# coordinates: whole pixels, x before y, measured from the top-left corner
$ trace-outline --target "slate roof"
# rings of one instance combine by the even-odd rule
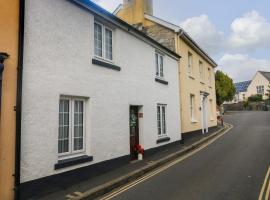
[[[260,71],[259,71],[269,82],[270,80],[270,72]]]
[[[236,88],[236,92],[238,93],[242,92],[246,92],[249,85],[250,85],[251,81],[246,81],[242,82],[239,82],[234,84],[235,88]]]

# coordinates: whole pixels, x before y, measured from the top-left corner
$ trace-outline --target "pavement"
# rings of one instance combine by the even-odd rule
[[[151,176],[149,175],[137,182],[116,190],[102,197],[101,200],[107,200],[111,199],[116,200],[181,200],[257,200],[269,200],[270,184],[270,167],[270,112],[245,112],[232,112],[224,116],[224,120],[235,127],[215,141],[199,151],[188,157],[178,162],[173,163],[162,171]]]
[[[85,194],[90,192],[91,195],[87,195],[89,199],[100,196],[114,189],[132,181],[153,170],[158,167],[179,157],[196,148],[217,135],[225,128],[223,127],[218,127],[213,129],[208,133],[203,135],[201,134],[197,134],[192,137],[186,138],[184,144],[177,143],[173,145],[169,146],[163,150],[157,153],[149,155],[144,161],[128,163],[120,168],[110,171],[101,175],[88,180],[86,180],[76,184],[70,184],[70,187],[64,188],[56,192],[51,193],[41,197],[35,197],[32,199],[49,200],[55,200],[53,199],[62,200],[78,198],[85,196]]]

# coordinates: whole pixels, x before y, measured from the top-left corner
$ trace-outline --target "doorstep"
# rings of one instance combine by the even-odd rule
[[[93,199],[98,197],[113,190],[122,185],[132,181],[164,164],[173,160],[180,156],[181,156],[200,146],[211,139],[223,132],[225,128],[220,126],[214,129],[203,135],[201,134],[194,134],[193,136],[186,139],[182,145],[178,142],[159,151],[147,155],[143,161],[135,162],[128,163],[120,168],[113,170],[96,177],[81,182],[73,185],[74,184],[70,183],[70,187],[60,190],[56,192],[45,195],[41,197],[35,197],[35,199],[44,200],[50,199],[52,200],[83,199],[83,197],[87,196],[87,199]]]

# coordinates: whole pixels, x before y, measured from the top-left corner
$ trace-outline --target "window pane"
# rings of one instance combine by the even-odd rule
[[[58,153],[65,153],[69,151],[69,100],[60,100],[59,103],[59,126],[58,145]]]
[[[158,61],[159,57],[157,53],[155,54],[156,66],[156,76],[159,76],[159,59]]]
[[[160,77],[163,77],[164,76],[163,71],[163,56],[160,55]]]
[[[62,125],[67,126],[69,125],[69,113],[64,113],[64,124]]]
[[[105,47],[106,55],[106,59],[112,60],[112,31],[107,29],[105,29]]]
[[[160,106],[157,106],[157,119],[158,131],[158,135],[161,135],[161,112],[160,114],[161,110],[160,112]]]
[[[83,109],[84,102],[82,101],[74,101],[75,106],[74,107],[74,147],[74,151],[82,150],[83,148],[83,127],[84,129],[83,121],[83,117],[84,107]]]
[[[98,24],[95,23],[94,26],[94,45],[95,55],[101,57],[102,57],[102,26]]]
[[[162,128],[163,130],[162,129],[162,134],[166,134],[166,117],[165,106],[163,106],[162,109]]]

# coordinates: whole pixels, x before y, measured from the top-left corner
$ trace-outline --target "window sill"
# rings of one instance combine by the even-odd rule
[[[155,142],[158,144],[170,141],[170,137],[162,137],[164,138],[160,138]]]
[[[168,82],[159,78],[155,78],[155,81],[165,85],[168,85]]]
[[[194,80],[196,79],[191,75],[189,75],[189,79],[190,78]]]
[[[92,59],[92,64],[96,65],[110,69],[112,69],[117,71],[121,71],[121,68],[118,66],[111,64],[107,62],[102,61],[97,59]]]
[[[88,162],[89,162],[93,161],[93,157],[91,156],[87,156],[85,155],[83,156],[72,158],[67,159],[63,160],[59,160],[57,164],[56,163],[54,167],[55,169],[56,170],[72,166],[85,163]]]
[[[191,119],[191,123],[197,123],[199,122],[195,119]]]

